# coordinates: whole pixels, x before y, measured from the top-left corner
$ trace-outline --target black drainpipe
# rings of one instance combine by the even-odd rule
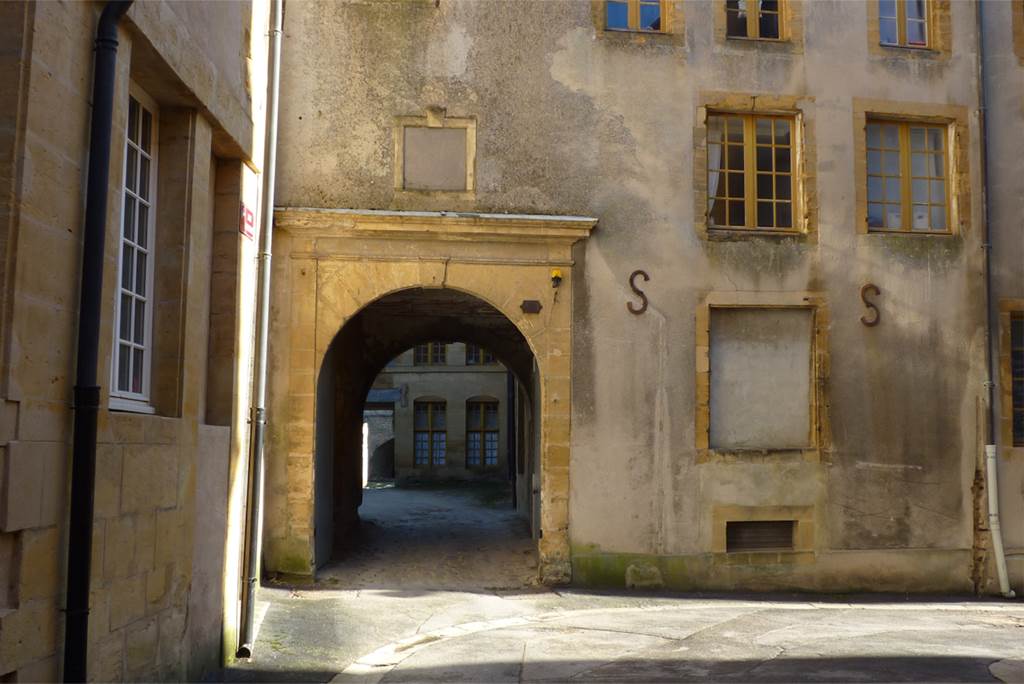
[[[76,384],[74,390],[74,419],[68,548],[66,615],[64,658],[64,682],[86,682],[87,654],[97,431],[97,414],[100,403],[100,389],[97,380],[109,170],[117,46],[117,25],[132,4],[132,0],[110,0],[103,9],[96,32],[93,92],[79,313],[79,329],[76,363]]]

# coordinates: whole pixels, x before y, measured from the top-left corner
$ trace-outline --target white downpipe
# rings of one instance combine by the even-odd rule
[[[1016,595],[1009,585],[1007,568],[1000,523],[998,489],[998,471],[997,448],[993,443],[985,446],[987,473],[988,507],[989,528],[991,535],[1001,596],[1013,599]]]

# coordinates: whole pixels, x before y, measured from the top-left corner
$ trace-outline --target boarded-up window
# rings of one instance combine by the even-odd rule
[[[812,386],[811,363],[813,320],[812,310],[803,308],[712,308],[710,322],[710,447],[718,449],[774,449],[805,448],[811,446],[811,396]]]
[[[467,191],[467,128],[435,128],[406,126],[403,131],[403,168],[404,188],[412,190],[455,191]]]

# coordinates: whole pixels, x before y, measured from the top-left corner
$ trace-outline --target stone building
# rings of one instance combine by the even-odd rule
[[[255,248],[244,212],[256,208],[259,169],[262,165],[268,5],[260,2],[196,3],[160,1],[135,3],[118,25],[100,314],[98,427],[88,633],[88,676],[96,680],[191,680],[222,664],[222,640],[231,645],[237,609],[241,531],[227,522],[240,519],[244,491],[237,463],[246,431]],[[69,495],[76,338],[83,323],[79,309],[96,30],[104,2],[5,2],[0,5],[0,270],[0,634],[0,680],[55,681],[61,674],[66,604]]]
[[[771,589],[996,592],[986,500],[985,132],[981,118],[981,43],[975,4],[942,0],[862,2],[685,2],[654,0],[501,3],[442,0],[435,2],[298,3],[288,10],[276,223],[270,466],[265,541],[268,568],[309,575],[342,539],[360,503],[353,471],[362,398],[379,368],[399,350],[447,335],[489,347],[515,375],[535,430],[516,440],[525,462],[515,469],[523,506],[538,510],[541,578],[550,582],[663,585],[686,589]],[[1004,135],[988,182],[995,253],[997,297],[1007,312],[1021,294],[1019,210],[1018,91],[1002,84],[1020,81],[1018,4],[987,2],[990,116]],[[1021,462],[1007,426],[999,451],[1004,533],[1013,585],[1024,581]],[[1010,426],[1009,313],[1003,337],[992,341],[1004,425]]]
[[[367,400],[367,407],[389,410],[393,424],[384,427],[393,439],[390,476],[400,481],[445,480],[504,479],[508,477],[508,384],[507,371],[488,350],[472,344],[431,341],[409,349],[392,360],[377,377]]]

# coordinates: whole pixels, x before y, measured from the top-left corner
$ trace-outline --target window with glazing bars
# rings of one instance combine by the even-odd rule
[[[442,342],[430,342],[424,344],[416,345],[414,352],[414,365],[446,365],[446,351],[447,345]]]
[[[1024,312],[1020,311],[1011,312],[1011,360],[1012,424],[1013,446],[1024,446]]]
[[[605,25],[607,30],[658,32],[664,31],[664,9],[662,0],[606,0],[605,5],[606,20]]]
[[[724,228],[794,230],[793,132],[795,117],[773,115],[709,113],[707,118],[708,224],[709,228]]]
[[[112,368],[113,394],[129,403],[145,404],[149,401],[152,346],[151,335],[153,302],[152,296],[156,174],[156,107],[142,93],[134,93],[129,99],[126,139],[122,216],[118,254],[118,284],[115,316],[116,330]]]
[[[949,232],[947,126],[918,123],[868,119],[866,124],[867,218],[869,230],[886,231]]]
[[[475,344],[466,344],[466,365],[484,365],[494,363],[494,357],[491,352]]]
[[[446,460],[446,402],[414,402],[414,465],[444,465]]]
[[[493,401],[472,401],[467,403],[467,427],[466,460],[467,466],[486,466],[497,465],[498,459],[499,430],[498,423],[498,403]]]
[[[879,26],[880,44],[889,46],[921,48],[928,47],[928,0],[877,0],[879,11]]]
[[[726,0],[725,6],[726,12],[726,33],[727,37],[760,39],[765,40],[778,40],[782,38],[783,4],[784,0]]]

